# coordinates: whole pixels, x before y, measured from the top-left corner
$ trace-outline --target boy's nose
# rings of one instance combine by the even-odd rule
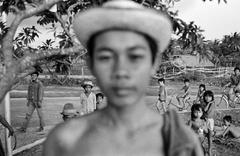
[[[117,79],[128,78],[129,78],[129,67],[128,63],[123,59],[125,58],[121,58],[117,59],[117,61],[115,61],[114,69],[112,70],[114,70],[113,73],[113,78]]]

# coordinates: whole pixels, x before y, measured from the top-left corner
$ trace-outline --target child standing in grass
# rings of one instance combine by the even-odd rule
[[[200,104],[202,105],[204,114],[203,114],[204,116],[208,121],[209,122],[211,131],[213,131],[214,127],[214,118],[213,120],[214,115],[215,103],[214,99],[214,95],[212,91],[208,90],[203,94],[203,103]]]
[[[182,89],[180,91],[182,92],[178,94],[176,98],[177,98],[178,103],[179,107],[179,110],[181,110],[185,109],[185,102],[189,97],[190,82],[189,79],[185,79],[184,81],[184,85]]]
[[[194,104],[199,104],[203,103],[204,99],[203,96],[204,92],[205,94],[206,88],[205,84],[200,84],[199,87],[196,99],[194,102]]]
[[[206,155],[208,152],[209,156],[210,156],[211,152],[211,143],[212,145],[211,136],[211,131],[208,125],[206,118],[204,118],[203,114],[203,110],[200,104],[193,104],[191,108],[191,120],[189,120],[188,125],[193,129],[196,134],[198,134],[201,144],[203,149],[205,149],[205,140],[207,137],[208,141],[208,151],[204,150]]]
[[[84,90],[84,92],[80,94],[80,104],[81,109],[80,114],[82,115],[87,114],[93,112],[96,108],[96,96],[92,91],[93,86],[94,86],[91,80],[87,80],[83,81],[83,82],[82,86]]]
[[[166,102],[167,94],[165,86],[165,80],[164,78],[160,78],[159,80],[158,78],[159,89],[158,96],[158,100],[156,104],[156,106],[159,112],[160,112],[161,108],[163,108],[163,111],[166,112],[167,110]]]

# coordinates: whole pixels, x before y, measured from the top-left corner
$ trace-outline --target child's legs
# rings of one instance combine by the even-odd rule
[[[157,110],[160,112],[161,108],[161,103],[159,99],[158,99],[156,103]]]
[[[35,107],[32,101],[28,106],[28,109],[26,115],[25,120],[22,127],[25,129],[27,128],[32,115],[35,109]]]
[[[162,106],[164,112],[167,112],[167,106],[166,101],[163,101],[161,102]]]
[[[179,96],[178,94],[176,98],[179,104],[179,106],[183,107],[182,101],[183,103],[182,99],[183,101],[184,97],[182,94],[179,94]]]
[[[208,118],[208,121],[211,132],[212,131],[214,130],[214,119],[212,118]]]
[[[40,124],[40,128],[43,128],[45,125],[44,121],[43,116],[42,108],[35,108],[37,109],[37,113],[39,118]]]
[[[185,109],[186,103],[190,98],[189,96],[185,96],[183,99],[183,109],[184,107]]]

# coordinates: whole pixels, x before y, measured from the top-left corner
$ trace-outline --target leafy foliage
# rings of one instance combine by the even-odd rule
[[[23,29],[18,35],[15,39],[16,42],[21,46],[26,46],[31,43],[35,41],[36,37],[39,37],[38,33],[41,33],[34,27],[36,26],[31,26],[33,27],[27,27],[23,28]]]
[[[8,28],[4,22],[0,21],[0,42],[1,44],[2,40],[6,34],[9,28]]]

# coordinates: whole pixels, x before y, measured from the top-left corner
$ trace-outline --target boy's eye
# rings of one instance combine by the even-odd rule
[[[135,61],[140,60],[144,58],[144,56],[139,54],[132,54],[129,56],[130,60]]]
[[[96,55],[96,59],[100,61],[106,61],[111,59],[112,57],[112,55],[110,54],[101,54],[97,56]]]

